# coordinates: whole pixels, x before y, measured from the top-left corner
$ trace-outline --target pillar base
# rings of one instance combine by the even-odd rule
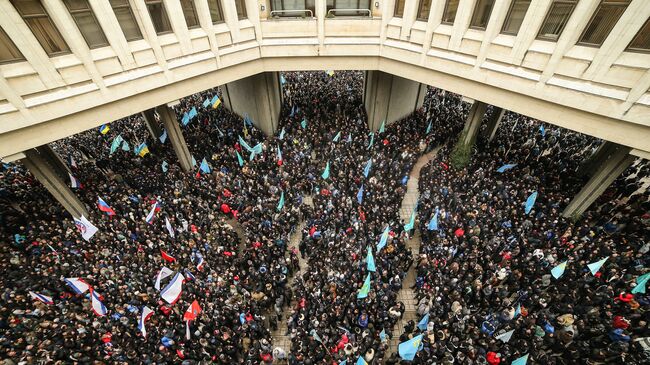
[[[478,134],[479,129],[488,106],[486,103],[476,100],[472,105],[463,130],[463,135],[462,142],[466,145],[471,146],[474,144]]]

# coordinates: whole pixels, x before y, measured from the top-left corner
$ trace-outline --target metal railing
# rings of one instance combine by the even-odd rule
[[[368,17],[372,17],[372,13],[371,10],[367,9],[347,9],[343,8],[345,9],[331,9],[327,12],[327,16],[328,18],[336,15],[332,14],[338,12],[356,13],[358,13],[357,14],[352,14],[346,16],[355,16],[359,13],[363,13],[367,12],[368,16]]]
[[[280,14],[301,13],[305,16],[296,15],[295,17],[308,17],[313,18],[313,14],[312,10],[307,9],[301,10],[302,9],[298,9],[294,10],[274,10],[270,12],[271,17],[280,17],[284,16]],[[289,17],[291,17],[288,15],[283,15]]]

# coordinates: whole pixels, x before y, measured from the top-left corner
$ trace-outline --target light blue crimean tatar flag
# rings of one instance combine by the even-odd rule
[[[525,207],[525,214],[529,214],[532,209],[534,205],[538,195],[537,191],[536,191],[532,193],[527,199]]]
[[[206,159],[207,158],[203,158],[203,159],[200,166],[200,170],[205,174],[208,174],[212,171],[211,170]]]
[[[362,184],[357,194],[357,198],[358,204],[362,204],[364,191],[364,185]]]
[[[407,341],[400,343],[398,347],[399,356],[404,360],[411,361],[415,358],[416,354],[420,349],[423,336],[423,334],[421,334]]]
[[[380,134],[385,132],[385,124],[386,120],[385,118],[382,122],[381,127],[380,125],[379,132]]]
[[[241,168],[244,164],[244,161],[242,157],[237,150],[236,153],[239,165]]]
[[[371,138],[368,146],[368,149],[372,148],[372,147],[374,143],[374,132],[371,132],[370,135]]]
[[[281,195],[277,208],[277,211],[281,211],[284,205],[285,200],[284,197],[284,193],[282,190]]]
[[[168,170],[168,163],[165,161],[163,161],[161,167],[163,172],[166,173]]]
[[[498,174],[499,173],[502,173],[517,166],[517,164],[505,164],[497,169]]]
[[[568,261],[565,261],[554,267],[551,271],[552,276],[556,279],[558,279],[564,274],[567,264]]]
[[[639,276],[636,280],[636,284],[635,288],[632,289],[631,293],[634,294],[641,293],[645,294],[646,292],[646,284],[650,279],[650,273],[646,273],[646,274]]]
[[[405,226],[404,224],[404,229],[405,231],[409,231],[414,228],[414,225],[417,212],[417,202],[416,204],[411,215],[409,223],[408,222]]]
[[[427,312],[419,322],[417,326],[421,331],[425,331],[427,330],[428,322],[429,324],[430,314],[428,313]]]
[[[368,365],[368,363],[360,356],[359,355],[357,361],[355,365]]]
[[[303,118],[302,122],[301,120],[301,127],[304,129],[306,129],[307,125],[307,121],[306,118]]]
[[[358,300],[359,299],[365,298],[368,296],[370,289],[370,279],[371,281],[370,273],[368,273],[366,278],[362,286],[357,295]]]
[[[164,144],[168,136],[166,128],[165,130],[164,128],[163,132],[159,138],[161,144]]]
[[[323,173],[322,174],[322,178],[325,179],[325,180],[329,178],[330,174],[330,162],[328,161],[325,169]]]
[[[608,260],[609,256],[598,261],[587,265],[592,275],[596,275],[596,274],[607,260]]]
[[[333,142],[337,142],[339,141],[341,136],[341,132],[339,131],[335,137],[334,136]]]
[[[376,270],[375,261],[372,252],[371,248],[368,245],[367,250],[367,260],[366,258],[367,264],[367,270],[373,272],[377,271]]]
[[[388,225],[387,225],[384,230],[381,236],[380,241],[377,246],[377,252],[379,252],[382,248],[386,246],[386,245],[390,230],[390,226]]]
[[[529,354],[527,354],[523,356],[518,358],[513,361],[512,361],[511,365],[526,365],[528,360]]]
[[[432,128],[432,123],[433,122],[429,121],[428,126],[427,126],[425,134],[429,134]]]
[[[434,215],[430,221],[428,225],[428,230],[438,230],[438,217],[439,211],[437,207],[436,206],[436,211]]]
[[[367,163],[364,169],[364,176],[367,178],[369,174],[372,167],[372,158],[370,158]]]

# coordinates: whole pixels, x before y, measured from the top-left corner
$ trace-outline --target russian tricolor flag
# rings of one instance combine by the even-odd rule
[[[85,282],[84,280],[77,278],[67,278],[63,280],[67,283],[66,284],[70,286],[76,294],[82,294],[89,290],[90,289],[90,285]]]
[[[115,215],[116,214],[114,210],[100,197],[98,197],[98,207],[100,211],[104,212],[109,216]]]
[[[100,300],[99,295],[91,288],[90,288],[92,311],[98,316],[105,316],[107,313],[107,309],[104,305]]]
[[[196,265],[197,270],[202,271],[204,267],[205,263],[204,258],[201,256],[199,256],[197,266]]]
[[[50,305],[54,304],[52,297],[30,291],[29,292],[30,295],[33,299],[38,300],[46,304]]]
[[[69,174],[70,179],[71,183],[71,187],[74,188],[81,188],[82,186],[78,179],[76,178],[71,174]]]
[[[161,292],[161,297],[167,302],[172,305],[179,299],[182,293],[182,285],[185,278],[181,273],[177,273],[172,280]]]
[[[159,203],[157,202],[155,202],[151,210],[146,217],[145,220],[148,224],[152,224],[155,217],[155,214],[158,209],[159,211]]]
[[[144,338],[146,338],[147,333],[146,331],[145,322],[150,318],[153,313],[153,310],[146,306],[145,306],[142,311],[138,325],[138,329],[140,330]]]

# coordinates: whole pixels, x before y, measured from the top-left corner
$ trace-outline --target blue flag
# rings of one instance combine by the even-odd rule
[[[512,361],[511,365],[526,365],[528,360],[529,354],[527,354],[523,356],[518,358],[513,361]]]
[[[159,139],[162,145],[163,144],[164,144],[168,136],[167,133],[166,129],[164,129],[162,134],[159,138]]]
[[[290,115],[288,116],[293,117],[295,114],[295,105],[293,105],[291,111]]]
[[[248,144],[241,136],[237,136],[240,138],[238,138],[239,144],[243,147],[249,152],[253,152],[253,148],[248,145]]]
[[[544,125],[540,125],[539,130],[543,138],[544,136],[545,138],[545,133],[546,133]]]
[[[521,315],[521,305],[519,302],[515,310],[514,317],[515,318],[520,315]]]
[[[338,142],[341,136],[341,132],[339,131],[335,137],[334,136],[333,142]]]
[[[161,167],[163,172],[166,173],[168,170],[168,163],[165,161],[163,161]]]
[[[208,174],[212,171],[211,170],[208,164],[206,159],[204,158],[201,163],[200,168],[200,169],[203,173]]]
[[[428,313],[424,315],[424,316],[419,322],[417,326],[421,331],[425,331],[427,330],[428,322],[429,324],[430,314]]]
[[[552,276],[556,279],[559,279],[564,273],[566,268],[567,262],[568,261],[565,261],[554,267],[551,271]]]
[[[280,75],[280,81],[281,85],[284,85],[286,82],[286,80],[283,75]]]
[[[379,132],[380,134],[385,132],[385,124],[386,120],[385,118],[382,122],[381,127],[380,125]]]
[[[383,232],[381,236],[380,241],[377,246],[377,252],[379,252],[382,248],[386,246],[386,245],[390,230],[390,226],[387,225]]]
[[[122,150],[125,151],[130,151],[130,147],[127,141],[125,139],[122,144]]]
[[[363,285],[362,286],[357,295],[358,300],[359,299],[365,298],[368,296],[370,289],[370,282],[371,276],[370,278],[370,273],[368,273]]]
[[[357,198],[358,204],[362,204],[363,197],[364,191],[364,186],[363,183],[359,190],[357,194]]]
[[[285,130],[283,127],[279,135],[279,139],[282,140],[283,140],[285,134]]]
[[[596,274],[600,269],[604,263],[608,260],[609,256],[598,261],[587,265],[592,275],[596,275]]]
[[[506,164],[497,169],[497,172],[502,173],[517,166],[517,164]]]
[[[410,220],[408,224],[404,225],[404,229],[405,231],[409,231],[414,228],[414,226],[417,210],[417,204],[416,204],[410,218]]]
[[[241,325],[242,323],[243,325],[246,321],[246,317],[245,313],[240,313],[239,317]]]
[[[429,134],[432,128],[432,123],[433,122],[429,121],[425,134]]]
[[[197,162],[193,155],[190,157],[192,157],[191,161],[192,165],[192,167],[195,167],[197,164]]]
[[[532,193],[527,199],[525,207],[525,214],[529,214],[529,213],[532,209],[535,203],[538,194],[536,191]]]
[[[430,221],[428,225],[428,230],[438,230],[438,214],[439,212],[437,207],[434,215]]]
[[[281,196],[277,207],[277,211],[281,211],[284,205],[285,200],[284,197],[284,192],[281,192]]]
[[[241,168],[244,164],[244,161],[242,157],[237,150],[236,153],[239,165]]]
[[[368,365],[368,363],[360,356],[359,355],[357,361],[355,365]]]
[[[211,99],[207,98],[206,99],[203,103],[203,105],[202,103],[203,107],[208,107],[210,104],[210,100]]]
[[[330,164],[328,160],[325,170],[322,174],[322,178],[324,179],[328,179],[330,175]]]
[[[186,111],[183,115],[182,120],[182,125],[185,126],[190,122],[190,118],[188,113]]]
[[[346,142],[348,143],[352,142],[352,139],[351,134],[348,134],[348,136]]]
[[[373,146],[374,142],[374,132],[371,132],[370,135],[371,139],[369,143],[368,148],[369,149]]]
[[[370,247],[367,247],[367,270],[373,272],[377,271],[376,270],[375,261],[373,256],[372,251]]]
[[[640,276],[635,280],[636,284],[635,288],[632,289],[631,293],[634,294],[641,293],[645,294],[646,292],[646,284],[650,279],[650,273],[646,273],[646,274]]]
[[[347,359],[340,362],[339,363],[338,365],[347,365],[347,360]]]
[[[307,121],[304,117],[301,123],[301,127],[304,129],[306,129],[307,125]]]
[[[417,352],[419,351],[423,336],[422,334],[421,334],[407,341],[400,343],[398,347],[399,356],[404,360],[410,361],[414,359]]]
[[[381,341],[383,342],[387,339],[387,335],[386,334],[385,329],[382,329],[382,330],[379,335]]]
[[[370,172],[372,165],[372,158],[370,158],[367,163],[364,169],[364,176],[367,178]]]
[[[193,107],[190,111],[188,115],[190,119],[190,120],[197,116],[198,115],[197,111],[195,107]]]

